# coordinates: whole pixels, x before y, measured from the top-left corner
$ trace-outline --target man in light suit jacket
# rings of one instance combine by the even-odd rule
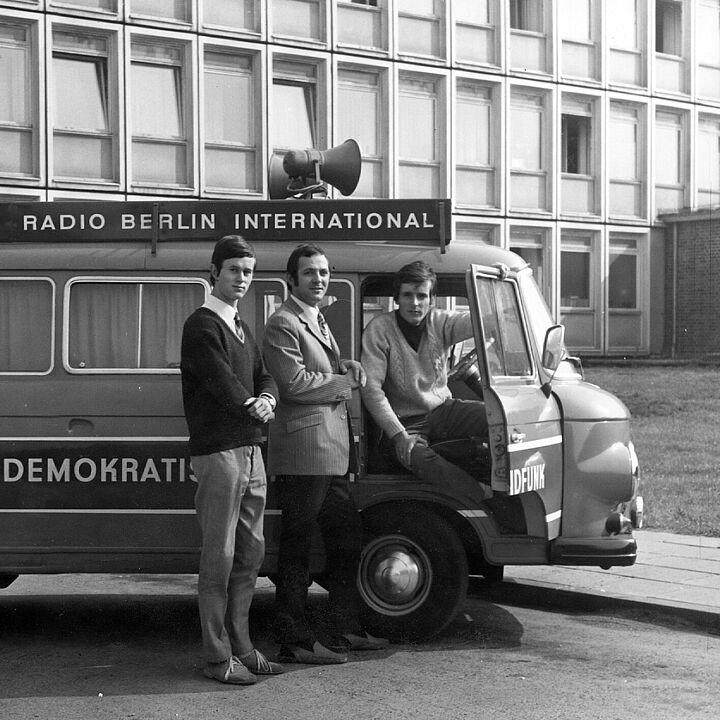
[[[358,361],[341,359],[336,341],[318,308],[328,288],[330,272],[327,258],[320,247],[304,244],[293,250],[286,267],[292,296],[270,317],[265,329],[263,352],[267,367],[277,382],[280,397],[269,429],[268,474],[275,475],[282,517],[276,593],[276,630],[282,661],[316,664],[345,663],[347,651],[385,648],[388,641],[370,636],[361,627],[358,613],[359,601],[355,580],[361,544],[360,516],[350,493],[348,474],[355,457],[347,400],[365,381],[365,374]],[[309,579],[310,543],[316,524],[320,527],[327,555],[326,575],[329,594],[327,620],[330,648],[321,642],[305,615]]]

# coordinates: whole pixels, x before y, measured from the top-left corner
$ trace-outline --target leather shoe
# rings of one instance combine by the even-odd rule
[[[227,660],[219,663],[206,663],[203,672],[206,677],[223,683],[241,685],[248,685],[256,683],[257,679],[255,675],[248,670],[239,660],[237,657],[233,656]]]
[[[341,664],[347,662],[347,656],[343,653],[336,653],[326,647],[316,640],[311,647],[304,645],[285,644],[281,646],[278,656],[279,661],[285,663],[295,663],[320,665]]]
[[[358,631],[358,633],[343,633],[338,640],[337,645],[330,646],[335,650],[342,649],[348,651],[381,650],[389,646],[389,640],[375,637],[364,631]]]
[[[276,675],[281,674],[285,671],[280,664],[271,661],[262,653],[255,648],[248,653],[237,657],[240,661],[249,671],[255,675]]]

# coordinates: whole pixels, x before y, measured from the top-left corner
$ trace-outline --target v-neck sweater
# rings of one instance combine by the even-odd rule
[[[182,392],[186,419],[189,431],[190,455],[205,455],[242,446],[259,444],[262,440],[262,424],[252,418],[244,404],[249,398],[265,393],[278,397],[276,383],[265,367],[262,355],[247,325],[243,321],[244,343],[219,315],[209,308],[201,307],[194,311],[186,320],[183,331],[181,351]]]

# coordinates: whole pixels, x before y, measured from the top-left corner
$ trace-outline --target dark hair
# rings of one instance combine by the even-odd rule
[[[324,250],[315,244],[306,243],[298,246],[293,250],[288,259],[286,269],[287,273],[292,279],[293,283],[297,285],[299,280],[298,275],[299,259],[302,257],[312,257],[318,255],[326,256]]]
[[[393,280],[393,298],[397,303],[399,296],[400,288],[403,283],[416,285],[427,281],[431,281],[430,292],[431,299],[436,295],[437,276],[434,270],[424,261],[415,261],[402,267],[396,273]]]
[[[256,256],[254,249],[241,235],[225,235],[215,245],[212,256],[211,262],[217,272],[219,273],[225,260],[232,258],[245,257],[255,258]],[[211,272],[210,282],[213,286],[215,280]]]

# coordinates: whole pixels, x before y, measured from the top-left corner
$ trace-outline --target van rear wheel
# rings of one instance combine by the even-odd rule
[[[358,574],[358,585],[363,604],[363,622],[373,634],[404,642],[426,639],[438,634],[451,622],[465,601],[468,584],[468,564],[464,547],[453,528],[435,514],[422,508],[407,508],[400,511],[393,507],[385,513],[375,510],[363,515],[364,538]]]

